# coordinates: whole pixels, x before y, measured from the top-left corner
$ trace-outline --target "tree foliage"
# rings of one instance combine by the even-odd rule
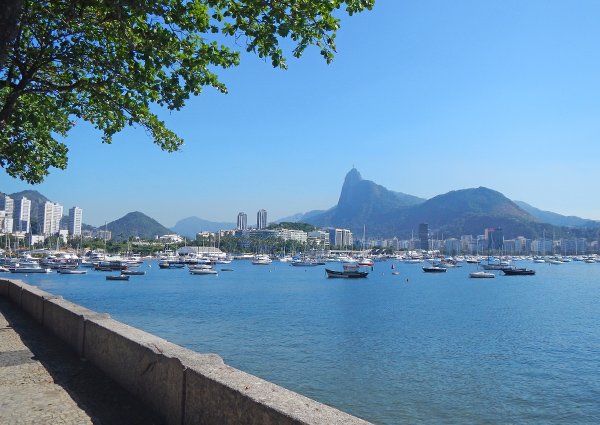
[[[311,232],[316,230],[315,226],[310,224],[299,222],[283,222],[279,223],[273,223],[268,226],[267,229],[281,229],[298,230],[306,232]]]
[[[227,88],[217,77],[216,70],[238,65],[240,57],[238,46],[269,60],[274,67],[287,68],[281,41],[288,38],[293,44],[292,55],[299,58],[310,45],[316,46],[326,61],[330,62],[336,49],[335,38],[339,26],[338,9],[344,9],[350,15],[373,7],[374,0],[52,0],[5,0],[0,7],[0,22],[5,25],[0,34],[0,164],[8,174],[31,183],[41,183],[51,167],[63,169],[67,166],[67,148],[61,141],[78,119],[87,121],[101,131],[103,143],[111,143],[114,135],[129,125],[141,126],[161,149],[171,152],[179,149],[183,141],[151,111],[156,106],[174,110],[182,108],[190,95],[197,95],[208,86],[226,94]]]

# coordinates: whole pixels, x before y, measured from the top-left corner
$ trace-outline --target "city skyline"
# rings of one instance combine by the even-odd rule
[[[274,70],[255,56],[243,54],[241,66],[221,73],[230,93],[224,96],[208,90],[177,113],[160,112],[161,118],[187,141],[181,153],[167,154],[152,145],[141,129],[129,129],[116,136],[112,146],[101,145],[99,132],[79,123],[66,140],[71,153],[67,171],[52,170],[45,183],[31,187],[0,172],[0,190],[8,194],[31,188],[64,205],[80,205],[86,212],[85,222],[96,226],[139,210],[170,227],[185,217],[195,216],[212,221],[234,221],[238,211],[257,211],[263,207],[276,219],[315,209],[326,209],[336,205],[344,175],[354,164],[367,179],[394,190],[425,198],[459,189],[485,186],[544,210],[600,220],[600,201],[589,195],[589,183],[600,179],[595,160],[600,151],[596,142],[600,134],[599,116],[600,64],[594,41],[600,38],[600,31],[592,17],[599,16],[600,4],[585,0],[574,5],[557,2],[464,2],[452,4],[433,1],[420,4],[377,3],[373,11],[344,19],[337,39],[338,53],[332,65],[326,66],[312,49],[300,60],[289,60],[289,71]]]

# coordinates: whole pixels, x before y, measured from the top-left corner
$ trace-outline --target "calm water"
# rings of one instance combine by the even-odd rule
[[[218,353],[231,365],[378,424],[507,423],[600,424],[600,264],[573,263],[558,265],[519,263],[537,270],[536,276],[498,277],[494,279],[468,279],[468,272],[476,270],[472,265],[450,270],[445,274],[424,274],[419,265],[395,263],[399,276],[391,275],[391,262],[377,263],[367,279],[354,281],[325,279],[324,267],[298,268],[277,262],[269,266],[255,266],[246,261],[237,261],[227,266],[235,270],[214,276],[190,276],[186,270],[159,270],[155,261],[144,265],[147,276],[132,276],[129,282],[105,281],[105,273],[91,271],[86,275],[33,275],[21,278],[70,300],[197,351]]]

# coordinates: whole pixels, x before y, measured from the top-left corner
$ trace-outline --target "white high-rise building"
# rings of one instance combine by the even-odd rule
[[[44,235],[53,235],[59,232],[60,228],[60,222],[62,218],[63,212],[63,206],[57,203],[47,202],[40,209],[39,217],[40,233]]]
[[[247,228],[247,214],[243,212],[240,212],[237,217],[237,230],[246,230]]]
[[[0,211],[0,234],[12,233],[13,221],[12,217],[9,217],[6,212],[7,211],[1,210]]]
[[[267,227],[267,211],[263,209],[262,209],[257,212],[257,229],[263,229]]]
[[[14,226],[16,231],[27,233],[30,233],[31,227],[31,201],[25,197],[15,201],[13,219],[14,217]]]
[[[6,194],[2,194],[0,197],[0,210],[4,212],[3,217],[3,221],[1,231],[4,233],[13,233],[13,222],[14,204],[14,200]]]
[[[82,228],[82,209],[78,207],[74,206],[69,211],[69,224],[68,226],[69,234],[73,236],[80,236]]]
[[[53,234],[59,233],[61,221],[63,217],[63,206],[57,203],[54,204],[53,216],[51,232]]]

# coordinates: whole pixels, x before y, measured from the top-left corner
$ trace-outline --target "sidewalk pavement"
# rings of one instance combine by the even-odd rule
[[[0,424],[12,425],[47,424],[145,425],[162,424],[161,420],[146,406],[133,397],[95,367],[81,359],[63,343],[45,330],[36,322],[5,299],[0,296]]]

